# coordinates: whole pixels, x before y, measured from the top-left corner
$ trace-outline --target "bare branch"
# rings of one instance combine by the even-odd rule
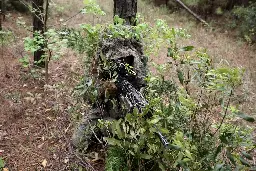
[[[174,0],[177,2],[191,14],[198,20],[207,26],[209,26],[209,24],[204,20],[196,14],[189,8],[180,0]]]

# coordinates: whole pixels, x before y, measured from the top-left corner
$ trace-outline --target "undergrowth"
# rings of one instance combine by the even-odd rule
[[[233,13],[236,18],[237,18],[234,23],[235,23],[235,27],[239,28],[240,32],[241,35],[250,43],[255,43],[256,41],[256,3],[254,2],[255,3],[251,3],[248,7],[238,6],[233,10]]]
[[[167,62],[161,65],[150,62],[157,72],[156,74],[149,73],[147,79],[147,86],[144,94],[148,102],[148,106],[141,112],[135,109],[133,113],[129,113],[123,118],[111,122],[102,120],[99,123],[99,127],[110,132],[104,139],[109,145],[106,161],[106,170],[162,170],[244,170],[253,169],[252,157],[250,154],[255,147],[252,137],[253,128],[245,124],[239,124],[244,120],[250,122],[254,122],[254,118],[238,110],[238,106],[232,105],[233,98],[236,92],[236,88],[242,84],[242,79],[244,70],[240,68],[233,68],[224,65],[217,68],[212,64],[210,56],[204,51],[194,50],[194,46],[179,47],[175,40],[190,37],[185,30],[171,28],[162,20],[157,20],[155,25],[151,26],[143,21],[143,17],[137,16],[137,25],[129,27],[123,25],[124,21],[116,16],[114,19],[115,24],[97,25],[82,24],[78,34],[71,34],[70,42],[71,47],[87,54],[86,61],[86,67],[88,71],[101,41],[111,38],[128,39],[134,39],[143,43],[145,54],[149,55],[156,52],[164,47],[168,49]],[[87,82],[79,86],[81,94],[97,100],[99,91],[95,86],[94,78],[87,72]],[[165,137],[168,142],[162,142],[158,135],[159,131]],[[153,114],[151,118],[144,117],[149,113]]]

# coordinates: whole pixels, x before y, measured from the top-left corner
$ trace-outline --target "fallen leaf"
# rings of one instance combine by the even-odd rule
[[[41,144],[36,147],[41,148],[42,148],[44,144],[43,142],[42,144]]]
[[[48,112],[52,110],[50,107],[49,109],[45,109],[45,112]]]
[[[47,160],[45,158],[42,163],[42,166],[45,167],[46,167],[47,163]]]
[[[48,120],[53,121],[53,119],[51,117],[47,117]]]
[[[55,154],[53,154],[53,158],[56,160],[57,159],[57,155]]]
[[[0,140],[4,140],[3,139],[7,134],[7,132],[5,131],[0,130]]]
[[[65,158],[64,161],[65,164],[69,162],[69,159],[67,158]]]
[[[9,169],[7,168],[3,168],[3,171],[9,171]]]

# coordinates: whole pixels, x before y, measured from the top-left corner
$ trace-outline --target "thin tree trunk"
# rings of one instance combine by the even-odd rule
[[[136,18],[137,10],[137,0],[114,0],[114,15],[118,15],[121,18],[125,20],[127,25],[136,25],[136,23],[134,19]]]
[[[3,5],[2,7],[3,3],[4,2],[1,2],[1,6],[0,19],[0,31],[2,31],[2,23],[3,13],[2,9]],[[4,0],[2,0],[2,1],[3,1]]]
[[[43,9],[44,0],[33,0],[32,3],[32,7],[34,11],[33,14],[33,36],[36,37],[38,32],[39,33],[42,35],[44,34],[44,7]],[[44,49],[44,44],[41,44],[41,45],[40,49],[34,52],[34,59],[35,65],[39,66],[40,67],[45,67],[44,54],[45,54]]]
[[[48,83],[49,74],[48,71],[48,65],[51,57],[51,53],[49,49],[49,53],[45,58],[45,72],[46,70],[45,77],[45,81],[47,85]],[[49,4],[49,0],[46,0],[45,14],[44,21],[44,32],[48,31],[47,30],[47,26],[48,12]],[[45,43],[45,47],[49,46],[48,45],[48,41],[46,39]]]
[[[230,10],[234,7],[235,3],[235,0],[229,0],[227,4],[226,10],[227,9],[228,10]]]
[[[1,52],[0,50],[1,55],[1,59],[4,65],[4,72],[6,76],[7,74],[7,67],[4,57],[4,48],[3,50],[4,46],[4,39],[3,41],[4,37],[4,33],[2,33],[0,34],[1,44]],[[4,20],[5,20],[5,0],[1,0],[0,7],[1,12],[0,13],[0,31],[4,30],[3,29],[2,25]]]
[[[1,12],[1,20],[4,21],[5,19],[6,6],[5,5],[5,0],[0,0],[2,2],[0,4],[1,8],[0,6]],[[1,22],[1,24],[2,24],[2,23]],[[1,28],[1,30],[2,30],[2,29]]]

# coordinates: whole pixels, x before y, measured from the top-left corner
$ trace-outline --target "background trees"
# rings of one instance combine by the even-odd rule
[[[114,15],[116,15],[120,17],[121,18],[125,19],[126,23],[126,24],[131,25],[135,25],[135,23],[134,19],[136,18],[137,10],[137,0],[114,0]]]
[[[182,2],[198,15],[205,19],[207,23],[215,23],[213,24],[219,23],[218,26],[219,27],[231,30],[237,32],[239,32],[236,34],[244,38],[249,43],[254,43],[256,40],[256,34],[255,27],[256,19],[255,15],[256,11],[256,2],[252,0],[182,0]],[[164,5],[172,11],[179,10],[183,8],[176,2],[172,0],[154,0],[154,3],[159,6]],[[225,20],[225,22],[222,21]]]

